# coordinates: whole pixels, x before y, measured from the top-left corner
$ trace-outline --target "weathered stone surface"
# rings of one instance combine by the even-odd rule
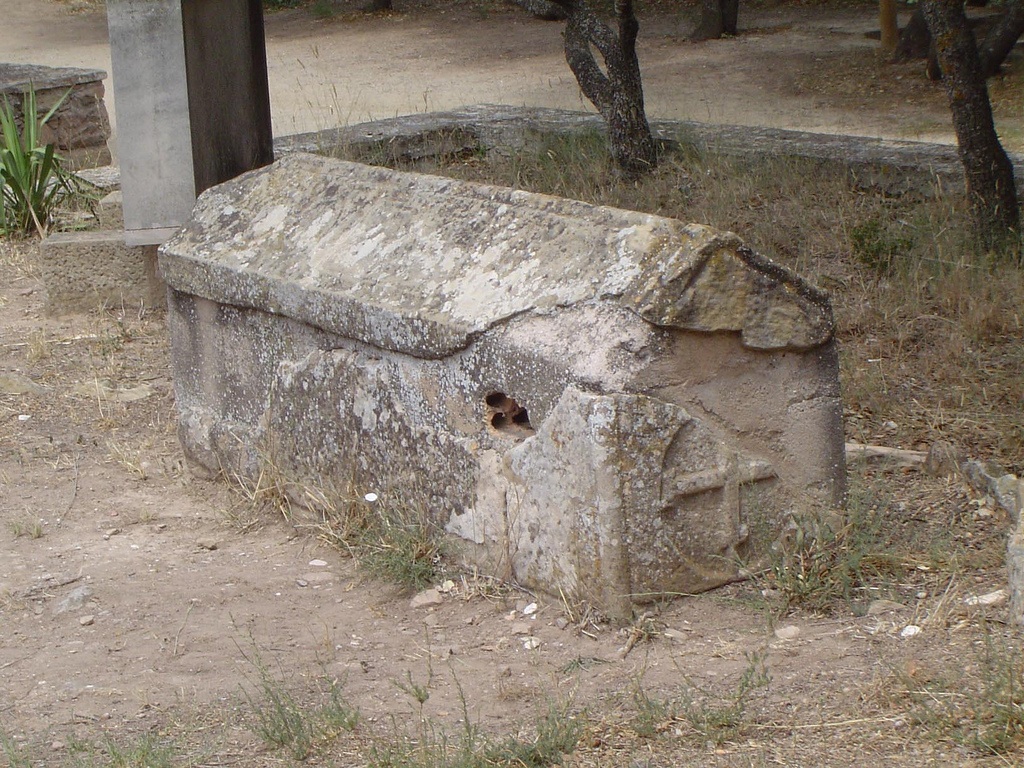
[[[227,303],[276,311],[346,337],[359,338],[387,350],[428,358],[443,356],[466,347],[471,338],[522,312],[551,310],[598,298],[628,307],[653,324],[684,331],[738,331],[745,346],[757,349],[808,349],[827,343],[833,331],[831,309],[826,295],[743,247],[735,236],[663,218],[434,177],[405,174],[296,153],[282,160],[270,171],[248,175],[246,183],[214,189],[171,248],[183,258],[166,261],[164,276],[180,290]],[[387,189],[386,210],[379,219],[363,213],[380,201],[383,187]],[[402,249],[415,248],[415,260],[400,259]],[[304,207],[303,200],[323,200],[330,206]],[[586,218],[588,227],[569,227],[572,221]],[[263,243],[257,253],[250,244]]]
[[[190,224],[161,248],[160,271],[170,287],[169,318],[183,446],[193,463],[212,474],[224,469],[255,475],[265,462],[300,482],[419,505],[458,542],[461,557],[494,574],[549,591],[587,599],[617,618],[660,593],[699,591],[738,578],[742,565],[763,558],[792,513],[837,502],[843,491],[843,449],[837,366],[829,303],[823,294],[743,247],[735,236],[660,218],[564,200],[302,156],[293,156],[201,195]]]
[[[108,231],[58,233],[51,234],[43,242],[39,253],[40,267],[47,291],[47,311],[54,314],[95,309],[101,305],[142,304],[153,307],[165,305],[165,288],[156,273],[156,246],[133,247],[125,245],[123,233]]]
[[[1024,626],[1024,523],[1017,526],[1011,533],[1008,543],[1007,558],[1008,580],[1010,597],[1009,616],[1010,622],[1014,624]]]
[[[112,134],[104,101],[104,71],[74,68],[56,68],[34,65],[0,63],[0,92],[13,107],[20,120],[24,93],[31,89],[36,91],[37,117],[42,119],[56,104],[61,104],[47,123],[41,128],[40,139],[44,144],[53,143],[72,168],[84,168],[110,164],[111,158],[107,143]]]

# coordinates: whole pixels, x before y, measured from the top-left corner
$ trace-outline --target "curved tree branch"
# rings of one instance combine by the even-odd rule
[[[566,59],[584,94],[596,107],[608,125],[610,150],[619,169],[627,177],[634,178],[652,169],[657,162],[657,151],[645,113],[640,70],[636,52],[636,43],[639,27],[631,0],[616,0],[615,5],[618,33],[599,20],[584,0],[550,0],[566,11],[567,17],[564,40]],[[594,57],[595,48],[606,64],[603,70]]]

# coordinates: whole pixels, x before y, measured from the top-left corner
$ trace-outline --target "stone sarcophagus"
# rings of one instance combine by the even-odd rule
[[[528,193],[376,168],[306,155],[294,155],[203,193],[187,226],[160,249],[160,268],[167,285],[181,439],[190,462],[206,470],[257,474],[264,464],[314,485],[397,495],[423,505],[451,537],[461,558],[493,574],[555,594],[588,600],[614,617],[626,618],[633,605],[669,593],[692,593],[729,582],[766,554],[793,515],[829,508],[844,494],[844,461],[837,360],[830,303],[823,293],[745,247],[734,235],[678,221]]]

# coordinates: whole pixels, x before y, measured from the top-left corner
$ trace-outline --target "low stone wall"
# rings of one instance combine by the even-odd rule
[[[796,513],[828,509],[843,496],[845,474],[837,360],[830,303],[824,294],[744,247],[734,235],[672,220],[537,195],[295,154],[202,194],[189,224],[160,250],[160,270],[169,287],[169,319],[182,444],[193,465],[212,474],[227,471],[254,477],[268,467],[294,481],[419,503],[450,534],[464,561],[531,587],[590,601],[613,617],[628,618],[634,602],[721,586],[763,560]]]
[[[941,189],[963,188],[964,172],[955,145],[813,133],[790,130],[681,121],[652,120],[651,126],[657,140],[668,146],[687,146],[711,154],[755,160],[767,158],[798,158],[848,172],[856,184],[896,195],[909,192],[930,195]],[[477,105],[451,111],[411,115],[279,138],[274,145],[278,155],[299,151],[327,154],[343,154],[348,158],[373,163],[396,160],[408,163],[439,156],[465,154],[523,147],[543,136],[607,130],[601,118],[596,114],[554,109],[497,105]],[[1024,157],[1011,154],[1019,186],[1024,185]]]
[[[31,89],[36,93],[38,117],[42,117],[63,98],[63,103],[43,128],[41,139],[44,144],[54,143],[70,168],[77,169],[108,165],[112,160],[107,144],[111,134],[108,114],[104,102],[104,71],[73,68],[54,68],[37,65],[0,63],[0,104],[5,97],[14,108],[16,115],[21,115],[23,94]]]

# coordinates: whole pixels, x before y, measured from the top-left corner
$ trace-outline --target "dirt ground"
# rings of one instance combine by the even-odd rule
[[[955,546],[982,554],[969,566],[938,574],[923,564],[884,593],[859,595],[856,608],[829,615],[800,611],[780,617],[765,579],[664,603],[633,628],[615,628],[577,614],[557,600],[458,577],[437,606],[413,607],[407,594],[362,576],[349,559],[277,517],[254,515],[246,495],[192,478],[179,457],[164,316],[126,306],[59,318],[45,314],[45,289],[33,264],[35,244],[0,241],[0,736],[0,765],[156,764],[139,757],[118,764],[112,750],[148,735],[175,749],[174,766],[288,765],[292,758],[257,738],[251,701],[268,674],[301,697],[333,679],[362,714],[362,724],[311,763],[359,766],[389,732],[426,717],[435,728],[458,734],[467,715],[488,734],[525,734],[554,705],[586,717],[585,737],[566,764],[583,766],[912,765],[1013,765],[1021,755],[985,756],[957,735],[993,698],[974,684],[989,679],[993,647],[1020,663],[1021,633],[1002,625],[1003,607],[969,606],[963,598],[993,592],[1005,584],[1000,558],[1008,520],[958,483],[899,469],[853,470],[862,485],[888,487],[887,503],[906,518],[953,532]],[[299,10],[270,15],[267,34],[278,132],[482,101],[576,107],[581,103],[558,52],[558,27],[498,11],[413,10],[396,16],[315,21]],[[685,44],[687,16],[656,17],[642,49],[651,115],[871,134],[948,139],[944,100],[911,64],[897,71],[902,79],[870,80],[879,71],[864,32],[872,27],[872,11],[789,7],[745,17],[746,34],[733,41]],[[3,11],[0,60],[109,67],[101,13],[89,4],[74,12],[49,0],[24,0]],[[751,692],[738,728],[725,734],[699,723],[734,701],[745,674],[764,669],[772,682]],[[829,79],[838,59],[857,77]],[[413,694],[419,685],[430,693],[422,708]]]
[[[398,14],[368,17],[348,11],[354,0],[332,19],[315,19],[305,10],[272,11],[267,17],[267,48],[274,129],[277,134],[295,133],[368,120],[483,103],[588,109],[561,55],[560,24],[535,20],[496,1],[460,2],[453,0],[397,0]],[[864,35],[878,26],[872,4],[743,3],[740,37],[691,45],[685,38],[693,25],[694,8],[673,2],[641,16],[639,49],[649,116],[661,119],[682,119],[936,141],[953,141],[943,93],[924,79],[920,63],[892,66],[878,62],[875,42]],[[60,66],[87,66],[111,71],[105,17],[99,0],[21,0],[5,4],[0,32],[0,60]],[[999,115],[1012,124],[1021,118],[1016,98],[999,110],[1001,84],[993,83]],[[1003,134],[1019,141],[1018,131],[1004,129]]]

